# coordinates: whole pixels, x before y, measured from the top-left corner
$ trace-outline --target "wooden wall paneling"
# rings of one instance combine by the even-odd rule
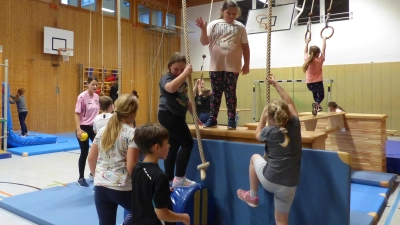
[[[346,77],[343,77],[345,82],[346,88],[345,111],[346,110],[349,112],[354,112],[354,103],[356,102],[355,95],[354,93],[357,92],[357,88],[354,88],[356,84],[354,82],[354,65],[345,65],[344,68],[344,76]]]
[[[359,64],[355,65],[353,65],[353,75],[354,83],[353,87],[349,87],[354,89],[353,110],[354,111],[350,111],[346,108],[344,108],[347,112],[360,113],[364,112],[363,111],[363,92],[364,90],[362,84],[363,86],[363,65]]]
[[[371,91],[372,98],[371,99],[372,104],[371,109],[371,113],[376,114],[383,113],[382,110],[382,104],[381,100],[382,92],[382,86],[381,65],[383,64],[379,63],[379,64],[374,63],[372,64],[371,65],[371,80],[372,84]]]
[[[363,98],[362,100],[363,104],[363,109],[362,113],[370,113],[372,110],[372,104],[371,102],[372,98],[372,94],[371,90],[373,86],[372,85],[372,77],[371,64],[363,64],[363,84],[362,82]]]
[[[323,66],[323,75],[324,79],[330,79],[334,81],[331,84],[331,101],[334,101],[338,103],[337,104],[341,105],[341,103],[337,102],[338,95],[338,88],[336,72],[336,67],[331,65],[327,66]],[[342,104],[343,106],[344,108],[344,104]]]
[[[334,81],[337,85],[337,97],[334,101],[339,105],[344,105],[344,107],[347,111],[347,106],[346,102],[347,98],[347,91],[346,86],[347,88],[346,81],[346,74],[345,65],[338,65],[333,67],[335,67],[336,76],[336,80]],[[348,75],[351,76],[353,75]]]
[[[391,64],[389,63],[383,63],[381,66],[381,75],[380,80],[381,78],[381,82],[382,94],[381,92],[380,100],[382,108],[382,112],[383,114],[387,114],[389,115],[386,121],[387,123],[387,129],[395,129],[393,128],[392,127],[392,121],[395,121],[394,120],[393,116],[391,116],[391,103],[392,99],[391,94],[392,93],[391,86],[391,71],[390,73],[391,68]]]
[[[391,76],[390,81],[391,79],[391,84],[390,88],[391,92],[390,96],[391,102],[391,111],[390,115],[392,118],[392,129],[398,130],[400,133],[400,102],[398,99],[399,94],[400,74],[400,63],[398,62],[393,62],[395,63],[390,63],[390,68]]]

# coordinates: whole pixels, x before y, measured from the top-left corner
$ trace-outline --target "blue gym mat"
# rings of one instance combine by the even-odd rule
[[[367,213],[376,213],[376,219],[378,219],[382,214],[387,202],[386,197],[382,196],[378,194],[363,192],[355,191],[351,190],[350,210]]]
[[[6,198],[0,201],[0,207],[34,223],[42,225],[51,225],[55,224],[59,225],[86,224],[90,225],[99,224],[94,202],[93,182],[89,182],[89,188],[80,187],[75,183],[71,183],[66,186],[62,186],[31,192],[26,194],[18,195]],[[117,216],[117,224],[122,224],[124,219],[123,214],[124,209],[119,206]]]
[[[81,149],[80,148],[77,140],[75,138],[75,141],[71,142],[66,142],[53,144],[39,145],[25,147],[11,148],[7,150],[12,153],[17,155],[21,155],[25,152],[28,153],[28,156],[50,153],[58,152]]]
[[[351,186],[351,191],[353,191],[369,193],[381,195],[387,196],[386,197],[388,200],[390,193],[390,189],[388,188],[374,186],[358,184],[354,183],[352,183]]]
[[[390,188],[392,186],[394,181],[396,180],[397,176],[396,174],[392,174],[380,172],[366,171],[355,171],[354,169],[351,173],[351,182],[360,184],[369,185],[373,186]]]
[[[370,215],[367,213],[355,211],[350,211],[350,225],[373,225],[374,223],[374,217]]]
[[[400,141],[391,140],[387,140],[386,143],[386,168],[388,173],[391,173],[400,174]]]

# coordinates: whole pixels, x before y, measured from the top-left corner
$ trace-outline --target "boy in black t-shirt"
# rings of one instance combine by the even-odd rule
[[[172,212],[172,202],[170,196],[169,180],[166,174],[159,168],[158,161],[160,159],[164,159],[168,156],[169,146],[168,142],[169,138],[168,131],[161,125],[153,123],[149,123],[137,128],[135,132],[134,140],[141,152],[145,157],[143,161],[138,163],[134,168],[132,174],[132,217],[133,225],[163,225],[162,220],[167,225],[175,224],[175,222],[181,222],[186,225],[190,225],[190,218],[188,214],[180,214]]]

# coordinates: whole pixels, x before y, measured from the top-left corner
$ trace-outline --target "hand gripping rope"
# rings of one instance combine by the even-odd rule
[[[266,64],[266,77],[270,77],[270,71],[271,47],[271,34],[272,14],[272,0],[268,0],[268,16],[267,41],[267,45]],[[270,100],[270,84],[268,80],[266,83],[265,81],[266,87],[266,106],[269,104]],[[266,160],[267,156],[266,153],[264,153],[264,157]]]
[[[328,39],[332,37],[334,33],[334,28],[331,26],[329,26],[329,22],[331,9],[333,0],[331,0],[329,8],[327,10],[327,14],[325,22],[325,27],[322,29],[320,34],[321,38],[324,38],[323,34],[323,31],[328,28],[330,28],[332,31],[331,35],[329,36],[324,37],[327,39]]]
[[[201,173],[201,180],[204,180],[206,177],[206,169],[209,167],[210,163],[206,161],[203,150],[202,142],[201,137],[199,130],[198,120],[198,116],[196,111],[195,96],[192,91],[188,91],[192,105],[193,117],[194,122],[196,131],[196,135],[198,143],[199,151],[202,164],[198,165],[197,168]],[[184,24],[184,34],[185,48],[187,63],[191,64],[190,63],[190,59],[189,48],[187,19],[186,4],[186,0],[182,0],[183,26]],[[188,80],[189,90],[193,90],[192,78],[189,74]]]

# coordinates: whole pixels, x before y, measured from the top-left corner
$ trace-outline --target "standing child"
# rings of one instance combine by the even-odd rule
[[[206,123],[208,120],[210,116],[210,105],[211,91],[210,89],[205,87],[204,84],[204,80],[202,80],[198,79],[193,89],[193,93],[195,97],[196,108],[199,119],[202,123]]]
[[[192,71],[192,65],[186,65],[186,56],[180,53],[174,53],[170,58],[168,65],[169,71],[161,77],[159,85],[160,87],[160,93],[158,117],[159,122],[168,130],[170,136],[169,137],[170,151],[164,163],[165,171],[169,180],[173,182],[172,187],[183,186],[188,186],[195,185],[195,182],[186,178],[186,170],[190,157],[193,146],[193,139],[186,121],[186,114],[188,110],[192,114],[192,108],[187,96],[188,88],[186,80]],[[176,167],[175,178],[174,173],[175,163]]]
[[[190,225],[190,218],[188,214],[180,214],[172,212],[172,202],[170,197],[169,178],[160,168],[158,164],[159,159],[166,159],[169,151],[169,137],[168,132],[165,128],[158,124],[149,123],[136,129],[134,140],[139,148],[141,153],[145,155],[144,160],[136,165],[132,173],[132,197],[133,201],[132,206],[132,217],[133,225],[162,225],[164,220],[169,225],[175,224],[175,222],[181,222],[186,225]]]
[[[240,14],[240,9],[237,3],[232,0],[226,0],[223,4],[221,10],[221,15],[220,19],[212,21],[207,26],[207,22],[204,22],[201,17],[196,20],[196,24],[201,30],[200,41],[202,45],[209,45],[209,49],[211,57],[209,71],[212,90],[211,96],[210,113],[210,117],[204,125],[205,128],[213,127],[217,127],[217,119],[221,103],[222,94],[225,93],[228,121],[228,130],[236,129],[236,123],[235,119],[236,115],[237,100],[236,91],[237,81],[240,71],[244,75],[249,73],[250,50],[249,48],[246,30],[243,24],[235,20]],[[242,54],[244,59],[244,63],[242,68]]]
[[[256,130],[256,138],[258,141],[265,142],[265,151],[268,157],[266,161],[261,155],[255,154],[251,157],[249,169],[250,187],[250,191],[245,191],[240,189],[237,191],[238,197],[252,207],[258,207],[258,198],[257,196],[259,181],[268,192],[274,193],[275,217],[276,225],[288,225],[289,211],[295,195],[296,189],[300,179],[300,168],[302,148],[300,121],[293,100],[276,81],[272,75],[268,80],[273,87],[275,87],[282,100],[273,100],[265,107]],[[265,126],[268,120],[268,127]]]
[[[101,96],[99,101],[100,105],[100,109],[102,110],[102,114],[97,115],[94,120],[93,127],[94,132],[96,133],[103,127],[107,124],[112,115],[114,109],[113,100],[108,96]]]
[[[99,113],[99,96],[95,92],[98,86],[98,82],[97,77],[89,76],[87,80],[87,90],[83,92],[78,96],[76,105],[75,110],[75,118],[76,134],[77,138],[81,151],[78,163],[79,171],[79,178],[77,182],[79,186],[84,187],[89,187],[84,177],[84,172],[87,158],[89,150],[89,139],[93,141],[95,136],[93,129],[93,123],[95,118]],[[81,141],[81,136],[83,132],[87,133],[88,137],[86,140]]]
[[[26,125],[25,120],[27,116],[28,112],[26,105],[26,102],[24,94],[25,93],[25,89],[23,88],[19,88],[17,92],[16,96],[9,95],[14,100],[10,100],[11,105],[12,104],[16,103],[17,107],[18,114],[19,116],[19,120],[21,128],[21,136],[24,137],[27,135],[28,135],[28,130]]]
[[[116,224],[117,207],[119,205],[131,212],[131,196],[132,184],[130,175],[138,160],[139,151],[133,139],[134,135],[135,129],[130,126],[135,118],[138,108],[138,103],[136,98],[131,95],[126,94],[119,97],[115,103],[116,109],[110,119],[106,126],[99,130],[93,142],[88,160],[91,173],[95,174],[94,179],[95,191],[94,198],[100,225],[105,225]]]
[[[303,72],[306,73],[306,81],[308,89],[313,93],[314,103],[312,103],[312,114],[315,115],[319,112],[323,110],[320,104],[323,100],[324,96],[323,75],[322,66],[325,60],[326,40],[325,36],[323,39],[322,52],[318,46],[311,46],[308,51],[308,45],[311,39],[307,39],[306,44],[304,51],[304,59],[305,63],[303,65]]]

